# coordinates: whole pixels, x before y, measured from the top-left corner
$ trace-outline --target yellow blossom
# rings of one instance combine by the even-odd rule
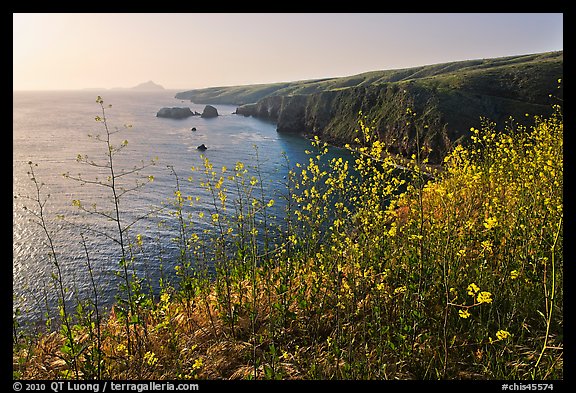
[[[491,299],[492,294],[489,292],[483,291],[478,294],[477,299],[478,303],[491,303],[492,301],[492,297]]]
[[[193,366],[192,364],[192,369],[195,370],[201,368],[203,364],[202,358],[199,358],[195,360]]]
[[[483,224],[486,229],[491,229],[497,226],[498,225],[498,221],[496,217],[488,217]]]
[[[467,288],[467,291],[468,295],[472,296],[476,296],[475,295],[480,289],[475,283],[471,283]]]
[[[484,240],[486,241],[482,241],[481,244],[484,250],[492,251],[492,247],[493,245],[491,241],[489,240]]]
[[[400,287],[399,287],[394,290],[394,294],[398,294],[406,292],[406,286],[402,286]]]
[[[471,314],[470,315],[469,311],[465,309],[466,310],[459,310],[458,312],[460,317],[464,319],[469,318]]]
[[[148,365],[153,366],[158,362],[158,358],[156,356],[154,352],[148,351],[147,351],[144,356],[144,359]]]
[[[510,338],[510,333],[507,331],[503,330],[499,330],[496,334],[496,336],[499,340],[503,340],[508,338],[509,336]]]
[[[168,302],[170,298],[170,294],[167,293],[163,293],[160,297],[160,301],[164,303]]]

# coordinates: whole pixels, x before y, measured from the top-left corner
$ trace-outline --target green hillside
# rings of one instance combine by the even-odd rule
[[[418,81],[437,88],[452,89],[471,85],[465,81],[467,76],[474,76],[476,82],[481,82],[482,76],[488,79],[494,75],[509,76],[516,78],[521,78],[525,77],[524,71],[540,71],[547,72],[552,64],[562,65],[563,59],[563,51],[545,53],[453,62],[422,66],[403,69],[374,71],[367,72],[353,76],[267,84],[215,87],[185,91],[176,94],[176,98],[190,100],[196,103],[241,105],[249,103],[254,103],[266,97],[273,96],[305,95],[328,91],[360,86],[380,85],[393,82],[410,81]]]
[[[557,89],[557,81],[563,77],[563,51],[545,53],[446,63],[394,70],[374,71],[347,77],[282,83],[210,88],[179,92],[176,97],[198,103],[239,105],[236,114],[256,117],[276,122],[278,131],[299,133],[308,136],[317,136],[321,139],[337,145],[352,144],[360,115],[376,128],[379,139],[386,142],[392,152],[410,157],[420,145],[429,149],[431,162],[439,163],[453,146],[468,140],[470,127],[480,127],[482,117],[501,125],[511,117],[522,123],[527,115],[550,115],[552,105],[562,96],[562,91]],[[406,120],[407,109],[417,113],[417,123]]]

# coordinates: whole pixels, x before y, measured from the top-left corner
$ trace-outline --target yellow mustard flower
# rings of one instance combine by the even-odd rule
[[[471,314],[470,315],[469,311],[465,309],[466,310],[459,310],[458,312],[460,317],[464,319],[469,318]]]
[[[483,250],[490,252],[492,251],[493,244],[492,243],[490,240],[486,240],[481,242],[481,247],[482,245]]]
[[[489,230],[496,227],[498,225],[498,221],[496,217],[488,217],[483,224],[485,228]]]
[[[478,303],[491,303],[492,301],[492,297],[491,299],[492,294],[489,292],[483,291],[478,294],[477,299]]]
[[[160,297],[160,301],[164,303],[168,302],[170,298],[170,294],[167,293],[163,293]]]
[[[152,366],[156,364],[158,362],[158,358],[156,356],[154,352],[148,351],[147,351],[144,356],[144,359],[148,365]]]
[[[398,294],[406,292],[406,286],[402,286],[400,287],[399,287],[394,290],[394,294]]]
[[[496,336],[499,340],[503,340],[509,338],[511,334],[507,331],[503,330],[499,330],[496,334]]]
[[[476,296],[475,295],[480,289],[475,283],[472,283],[467,287],[467,291],[468,295],[472,296]]]
[[[200,369],[203,365],[203,363],[202,358],[199,358],[195,360],[193,366],[192,364],[192,369],[195,370]]]

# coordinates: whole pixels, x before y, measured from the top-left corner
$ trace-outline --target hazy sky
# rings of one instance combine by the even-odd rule
[[[186,89],[216,86],[277,82],[352,75],[368,71],[401,68],[452,61],[563,50],[563,17],[562,13],[446,14],[427,13],[389,14],[382,13],[246,14],[147,14],[143,13],[103,14],[88,13],[82,14],[66,13],[62,14],[13,14],[13,90],[130,87],[151,80],[169,89]]]

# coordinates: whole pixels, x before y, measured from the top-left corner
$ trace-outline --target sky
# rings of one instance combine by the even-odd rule
[[[563,50],[563,13],[557,13],[421,13],[392,14],[386,13],[257,13],[253,14],[227,13],[103,13],[15,13],[13,17],[13,90],[66,90],[71,89],[129,87],[151,80],[167,89],[183,90],[207,87],[281,82],[353,75],[369,71],[405,68],[454,61],[506,56]]]

